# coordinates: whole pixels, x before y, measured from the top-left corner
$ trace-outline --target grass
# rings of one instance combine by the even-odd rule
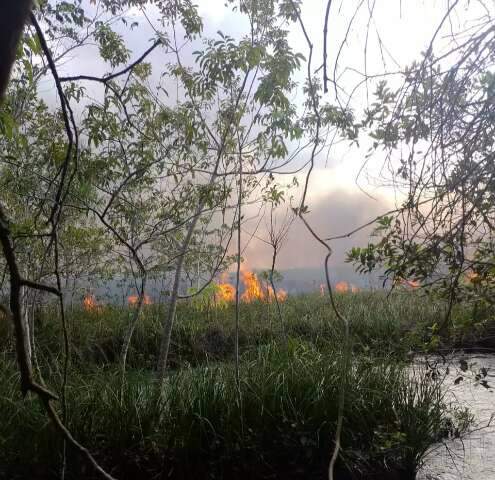
[[[433,301],[408,292],[388,296],[379,292],[362,292],[358,294],[337,296],[339,307],[351,321],[352,346],[356,353],[372,353],[376,355],[391,355],[404,359],[411,351],[420,352],[466,346],[486,345],[490,323],[475,321],[471,308],[457,307],[453,319],[454,327],[446,337],[438,337],[434,326],[442,322],[446,305],[441,301]],[[213,362],[232,360],[234,352],[235,324],[234,305],[221,308],[202,309],[187,303],[179,305],[173,332],[169,363],[172,368],[203,365]],[[69,312],[68,320],[72,340],[73,362],[82,370],[98,365],[111,365],[117,362],[126,325],[132,312],[127,308],[107,306],[102,312],[89,313],[79,308]],[[302,295],[289,298],[283,305],[284,324],[289,337],[314,344],[321,349],[342,345],[342,327],[328,303],[328,299],[313,295]],[[260,302],[241,306],[240,345],[241,352],[255,351],[260,345],[284,342],[284,336],[273,305]],[[166,313],[163,305],[147,306],[133,337],[128,360],[130,368],[154,369],[161,333],[161,322]],[[61,330],[57,315],[51,308],[39,312],[36,324],[38,353],[46,362],[57,361],[61,354]],[[0,330],[0,348],[2,348],[2,335]]]
[[[130,354],[127,381],[121,395],[117,362],[123,330],[130,311],[111,307],[93,315],[79,310],[70,313],[73,358],[67,395],[69,428],[82,443],[88,445],[100,461],[120,478],[230,478],[325,478],[337,420],[338,392],[344,382],[346,389],[342,451],[338,464],[338,480],[350,478],[412,478],[429,447],[451,431],[465,429],[470,418],[463,412],[450,410],[443,400],[441,384],[423,372],[411,373],[407,352],[422,345],[442,311],[441,303],[425,303],[413,295],[391,297],[387,302],[382,294],[340,295],[338,303],[352,321],[352,368],[342,372],[342,331],[327,302],[314,295],[289,299],[283,306],[289,340],[286,344],[273,307],[263,303],[242,306],[241,393],[239,397],[232,363],[234,326],[232,308],[204,310],[185,304],[180,306],[174,334],[172,370],[161,399],[156,399],[151,368],[155,361],[163,307],[149,306],[137,329]],[[10,340],[4,337],[0,362],[0,407],[4,421],[0,422],[0,478],[59,478],[61,446],[59,437],[47,421],[36,399],[21,400]],[[38,317],[36,349],[44,377],[50,385],[60,386],[60,328],[49,310]],[[69,451],[67,479],[91,478],[79,458]]]
[[[284,478],[324,478],[337,417],[337,395],[342,376],[339,352],[321,353],[309,344],[294,341],[287,350],[273,344],[260,348],[255,358],[243,359],[241,371],[242,397],[238,397],[232,365],[226,364],[178,370],[169,379],[163,400],[157,401],[153,394],[153,379],[147,372],[132,372],[121,397],[116,372],[102,370],[89,376],[73,373],[68,391],[69,426],[78,439],[92,448],[107,466],[121,465],[126,460],[125,470],[140,473],[138,477],[126,476],[124,471],[116,472],[123,478],[150,478],[159,471],[166,471],[164,478],[265,478],[276,472]],[[413,382],[405,364],[363,356],[355,359],[352,369],[345,373],[347,392],[343,438],[343,451],[339,465],[340,471],[358,473],[382,475],[399,470],[411,478],[429,446],[456,424],[454,412],[447,411],[439,384],[419,374]],[[19,402],[14,380],[13,365],[2,369],[1,383],[12,387],[0,397],[0,409],[11,422],[2,423],[0,430],[0,465],[24,466],[23,474],[32,477],[43,468],[44,475],[55,474],[60,463],[59,440],[35,401]],[[82,467],[75,457],[69,463],[75,473]]]

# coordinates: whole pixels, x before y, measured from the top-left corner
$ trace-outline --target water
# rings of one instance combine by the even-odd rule
[[[423,467],[417,476],[417,480],[495,480],[495,355],[465,355],[448,358],[446,364],[440,366],[440,372],[446,373],[445,384],[447,399],[458,405],[469,408],[475,419],[475,423],[466,436],[461,439],[450,439],[441,444],[435,446],[429,454]],[[485,380],[491,388],[486,388],[476,381],[475,375],[484,367],[487,371],[481,371],[481,380]],[[455,385],[453,381],[461,375],[465,376],[464,380]],[[461,361],[466,361],[468,365],[468,371],[464,373],[465,363],[461,366]]]

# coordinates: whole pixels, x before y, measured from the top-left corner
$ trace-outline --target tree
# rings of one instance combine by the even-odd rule
[[[240,176],[240,183],[250,189],[254,188],[260,180],[255,176],[271,171],[286,158],[289,152],[284,138],[297,139],[301,137],[302,131],[297,122],[295,106],[288,100],[288,95],[295,86],[292,76],[298,68],[302,57],[291,49],[287,40],[287,31],[281,29],[279,24],[287,19],[278,9],[276,3],[241,2],[240,11],[248,17],[250,24],[250,34],[240,40],[236,40],[220,32],[218,38],[206,40],[204,48],[196,52],[196,64],[194,68],[187,68],[183,65],[178,44],[173,47],[176,57],[176,65],[171,69],[184,92],[183,108],[191,122],[188,132],[190,136],[192,164],[198,163],[206,178],[200,189],[199,201],[187,228],[177,262],[168,313],[164,320],[158,367],[159,384],[164,381],[169,347],[183,265],[194,231],[204,209],[218,204],[214,196],[226,192],[222,184],[230,177]],[[210,116],[217,109],[214,118]]]
[[[60,258],[62,228],[70,199],[85,197],[84,182],[78,182],[77,173],[86,150],[81,148],[80,129],[76,123],[71,103],[82,99],[84,90],[71,83],[65,90],[61,84],[74,79],[61,79],[57,66],[67,53],[81,47],[90,39],[96,39],[102,59],[114,68],[127,62],[130,55],[120,36],[108,24],[100,20],[101,14],[97,11],[93,18],[87,17],[79,1],[55,3],[42,2],[36,14],[30,12],[31,2],[4,2],[1,8],[0,87],[0,99],[4,96],[8,77],[17,52],[19,60],[14,67],[13,83],[24,88],[12,88],[6,108],[1,108],[0,125],[6,150],[14,154],[13,158],[6,155],[7,167],[1,170],[4,182],[15,187],[11,192],[29,200],[23,211],[19,207],[19,199],[6,196],[1,200],[9,200],[9,213],[14,219],[8,220],[5,206],[0,203],[0,240],[9,276],[10,308],[2,306],[2,311],[13,320],[15,327],[17,356],[21,375],[21,388],[24,395],[31,391],[39,396],[49,416],[67,443],[78,450],[102,477],[112,479],[98,464],[87,450],[74,439],[60,418],[53,403],[58,397],[34,379],[25,312],[22,297],[25,289],[50,293],[58,299],[63,326],[65,347],[64,378],[62,390],[62,420],[66,417],[65,394],[69,354]],[[45,104],[37,99],[38,81],[48,73],[52,76],[60,100],[60,110],[49,111]],[[22,249],[29,255],[40,248],[42,261],[37,279],[33,280],[22,262]],[[192,21],[190,3],[160,2],[165,16],[173,9],[181,11],[181,18],[188,22]],[[117,17],[127,2],[108,2],[105,6],[108,15]],[[25,175],[25,190],[10,173],[16,169]],[[18,49],[17,44],[28,16],[32,27],[24,36]],[[146,54],[133,64],[124,68],[124,72],[130,72],[145,59]],[[55,44],[64,44],[65,50],[58,55],[54,54]],[[47,121],[64,127],[51,129],[41,122]],[[47,276],[55,285],[41,282],[45,271]],[[22,118],[29,120],[27,129],[21,130],[25,124],[17,122]],[[31,222],[23,221],[29,217],[25,210],[32,212]],[[27,130],[31,124],[35,127],[34,133]],[[38,158],[35,153],[46,153]],[[51,142],[45,142],[51,133]],[[42,30],[48,26],[46,36]]]
[[[376,99],[366,114],[361,126],[373,137],[372,151],[385,150],[395,186],[404,192],[403,201],[397,211],[380,219],[376,232],[380,240],[363,248],[354,248],[348,259],[357,264],[360,270],[368,271],[383,265],[387,276],[395,283],[409,279],[416,281],[448,299],[448,306],[442,326],[446,328],[454,302],[468,297],[492,304],[495,268],[493,239],[495,211],[493,151],[495,127],[493,112],[495,97],[495,78],[493,74],[495,38],[493,30],[493,9],[486,8],[482,17],[468,26],[467,32],[453,30],[448,46],[435,37],[421,59],[402,73],[403,85],[395,89],[382,80],[378,85],[375,94]],[[436,31],[440,33],[463,2],[454,2]]]

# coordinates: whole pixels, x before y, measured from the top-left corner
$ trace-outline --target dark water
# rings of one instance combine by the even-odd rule
[[[450,439],[434,447],[429,454],[423,467],[417,476],[417,480],[495,480],[495,418],[491,417],[495,415],[495,355],[465,355],[449,357],[446,364],[440,365],[440,371],[446,374],[445,383],[446,399],[454,405],[467,406],[475,417],[475,423],[468,434],[461,439]],[[454,380],[462,375],[464,379],[455,385]],[[480,380],[485,380],[489,389],[480,384]],[[476,374],[481,374],[480,379],[476,380]],[[468,371],[463,371],[466,366],[467,361]]]

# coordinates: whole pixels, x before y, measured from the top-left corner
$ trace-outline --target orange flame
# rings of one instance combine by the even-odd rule
[[[215,300],[218,302],[231,302],[235,301],[235,287],[228,283],[217,284],[218,289],[215,295]]]
[[[288,296],[288,292],[283,289],[280,289],[277,293],[277,299],[282,302],[286,300]]]
[[[359,287],[356,286],[345,281],[339,281],[335,286],[335,291],[338,293],[347,293],[351,292],[352,293],[356,293],[360,291]],[[323,292],[323,288],[321,291]]]
[[[83,309],[88,312],[93,311],[99,311],[101,310],[101,306],[99,306],[96,300],[96,297],[92,294],[88,294],[84,297],[83,302]]]
[[[248,303],[257,300],[261,300],[274,301],[275,297],[272,286],[268,286],[265,293],[256,274],[253,272],[248,271],[241,267],[241,277],[244,287],[244,291],[240,298],[244,302]],[[220,303],[225,302],[234,302],[235,300],[236,289],[232,284],[228,283],[226,273],[220,277],[222,282],[217,284],[218,290],[215,296],[215,300]],[[278,289],[276,296],[277,300],[282,302],[287,299],[288,293],[282,289]]]
[[[324,284],[320,284],[320,296],[323,297],[325,296],[325,286]]]
[[[471,270],[465,272],[464,276],[468,283],[475,284],[479,283],[480,282],[480,278],[479,274]]]
[[[349,291],[349,287],[348,283],[344,281],[339,281],[335,286],[335,288],[336,292],[341,293],[346,293]]]
[[[139,296],[135,295],[130,295],[127,299],[128,304],[130,307],[137,306],[139,301]],[[150,305],[153,303],[151,299],[148,295],[145,294],[143,300],[143,305]]]
[[[409,287],[413,289],[416,289],[420,287],[420,283],[417,281],[413,280],[409,280],[405,279],[407,280],[403,280],[402,284]]]
[[[279,289],[277,292],[276,297],[278,301],[285,301],[288,295],[286,291],[283,289]],[[267,296],[263,297],[270,301],[270,302],[274,300],[275,298],[273,291],[273,289],[270,285],[267,290]]]
[[[264,295],[261,286],[255,273],[247,271],[242,272],[242,279],[245,287],[245,291],[241,296],[241,300],[245,302],[251,302],[255,300],[260,300],[264,298]]]

